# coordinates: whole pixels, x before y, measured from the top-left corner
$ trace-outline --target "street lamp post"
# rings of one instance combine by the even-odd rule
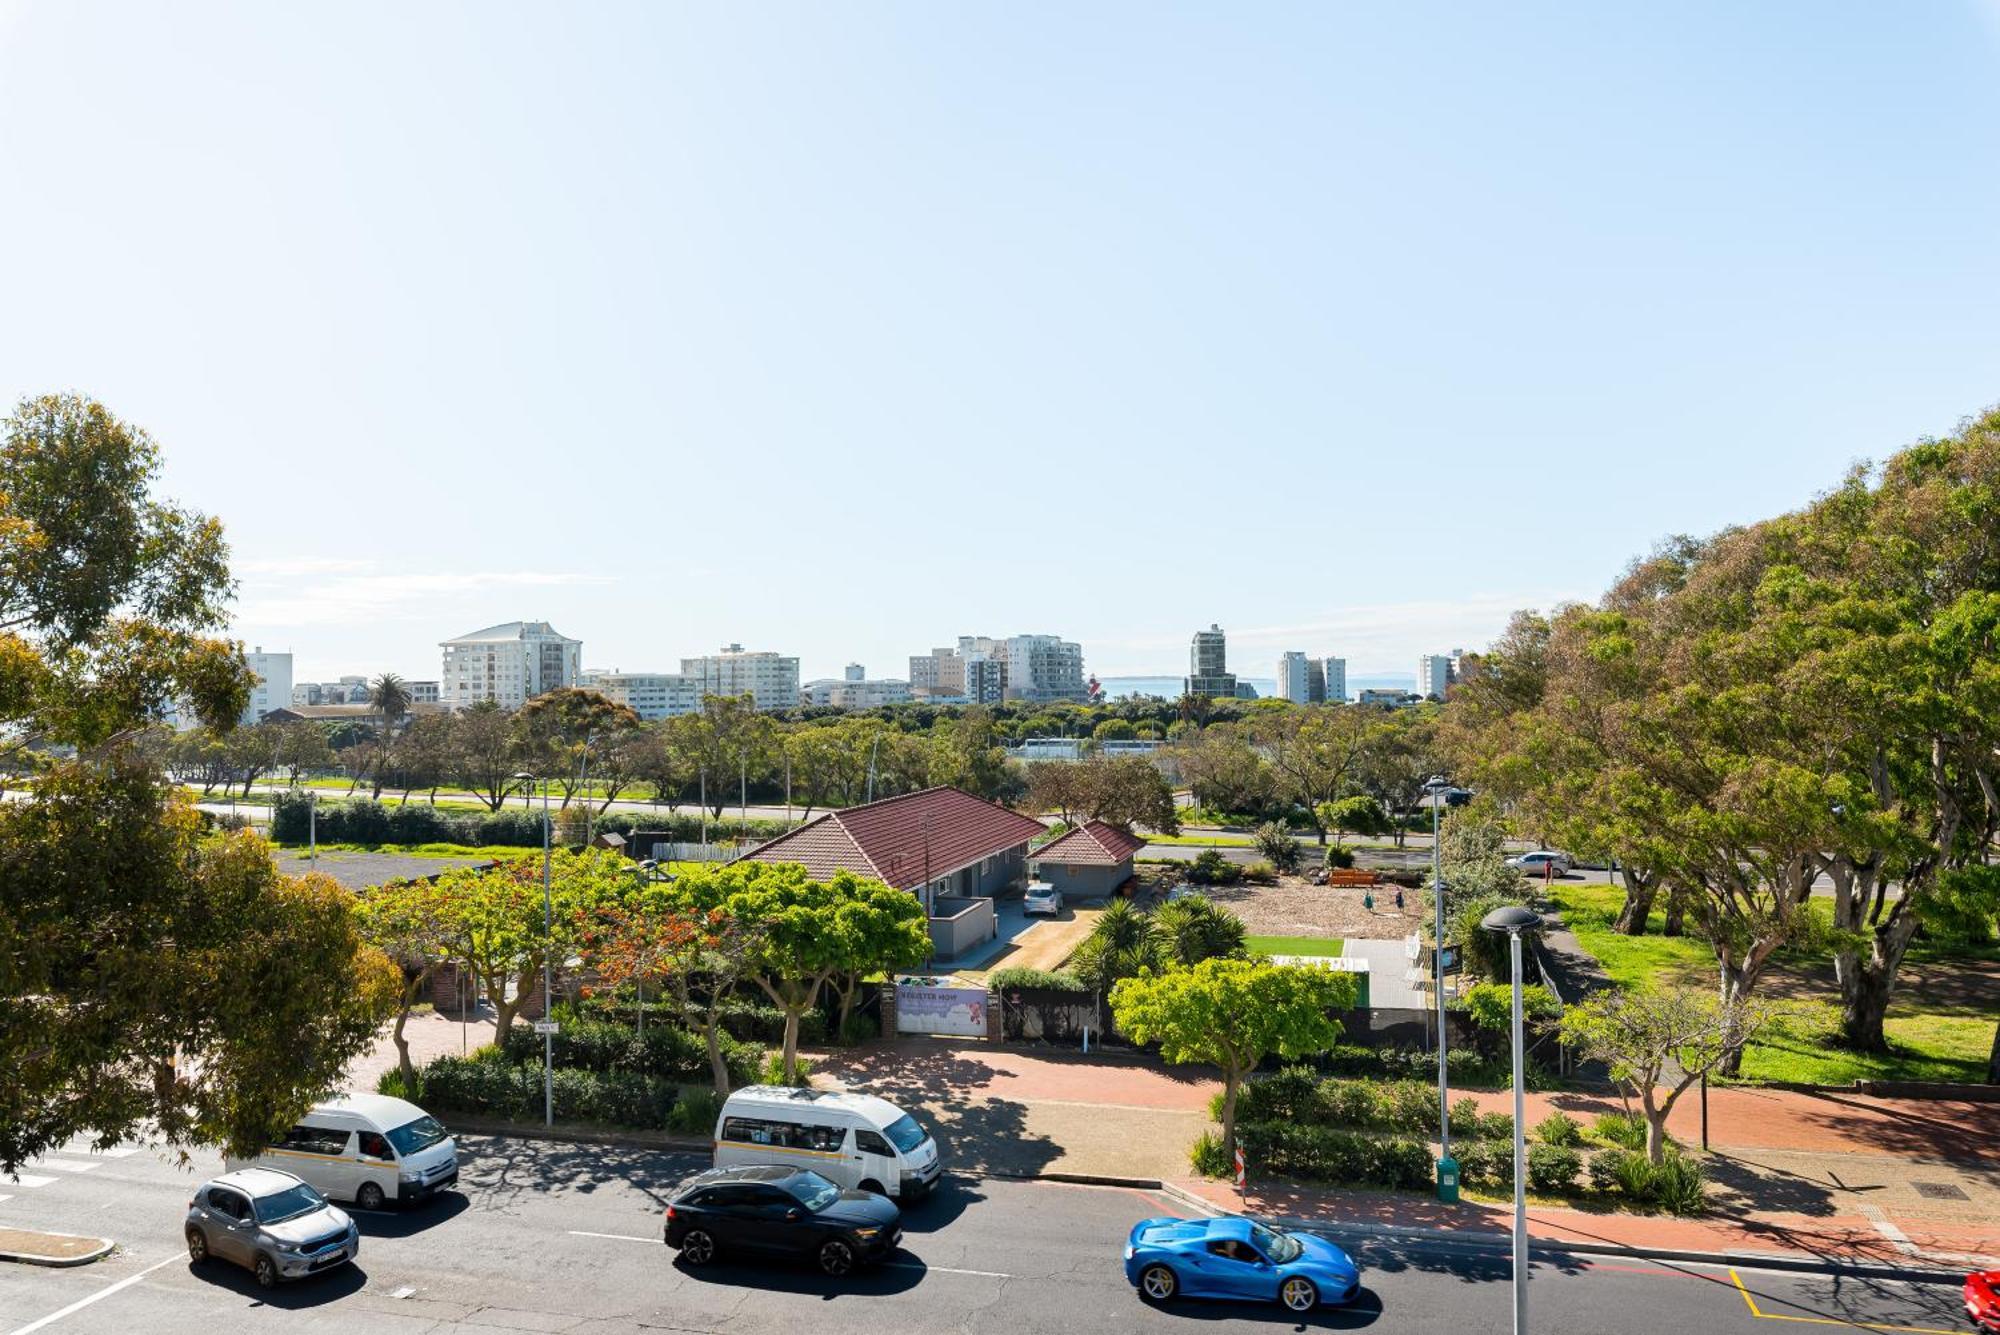
[[[551,883],[552,875],[552,829],[548,785],[545,779],[542,784],[544,827],[544,985],[543,1004],[545,1126],[552,1126],[553,1120],[553,1029],[545,1026],[552,1017],[552,957],[553,947]],[[536,782],[534,775],[523,772],[514,776],[516,780],[531,785]]]
[[[1526,1335],[1528,1262],[1525,1202],[1524,1054],[1522,932],[1540,928],[1541,916],[1523,906],[1511,905],[1498,908],[1482,918],[1482,928],[1509,936],[1511,971],[1511,1018],[1514,1140],[1513,1153],[1514,1211],[1513,1228],[1513,1330],[1516,1335]]]
[[[309,813],[309,861],[315,869],[317,860],[316,845],[316,816],[317,790],[308,789]]]
[[[1441,870],[1440,811],[1451,785],[1444,777],[1433,775],[1423,786],[1433,813],[1433,891],[1435,927],[1433,969],[1437,1026],[1437,1066],[1440,1125],[1440,1161],[1450,1160],[1450,1150],[1447,1047],[1447,1021],[1445,991],[1444,953],[1446,929],[1445,901],[1446,889]]]

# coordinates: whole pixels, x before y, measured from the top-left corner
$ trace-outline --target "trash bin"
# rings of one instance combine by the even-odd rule
[[[1457,1203],[1459,1198],[1459,1164],[1455,1158],[1447,1157],[1438,1160],[1437,1171],[1437,1199],[1443,1203]]]

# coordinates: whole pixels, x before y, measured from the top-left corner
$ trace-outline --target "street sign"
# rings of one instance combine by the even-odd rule
[[[559,1024],[551,1020],[540,1020],[533,1023],[533,1031],[538,1035],[553,1035],[559,1032]]]
[[[1442,973],[1447,976],[1458,974],[1463,970],[1462,946],[1455,944],[1445,944],[1440,952],[1440,961]]]

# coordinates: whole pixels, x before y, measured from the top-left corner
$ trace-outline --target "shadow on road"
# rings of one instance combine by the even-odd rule
[[[902,1226],[906,1234],[923,1235],[937,1232],[954,1222],[971,1207],[987,1199],[986,1193],[979,1189],[981,1178],[945,1173],[939,1180],[932,1192],[921,1201],[902,1207]]]
[[[1321,1306],[1302,1317],[1276,1304],[1260,1304],[1183,1297],[1169,1304],[1146,1303],[1151,1309],[1171,1317],[1192,1321],[1266,1321],[1272,1329],[1341,1331],[1364,1329],[1376,1323],[1383,1314],[1383,1303],[1374,1292],[1364,1287],[1350,1303],[1340,1306]]]
[[[462,1135],[457,1138],[461,1155],[460,1179],[462,1190],[478,1192],[482,1197],[504,1200],[530,1193],[539,1195],[570,1191],[588,1194],[605,1185],[631,1186],[662,1208],[688,1177],[709,1166],[708,1156],[686,1152],[517,1140],[500,1137]]]
[[[1324,1235],[1349,1250],[1364,1269],[1388,1273],[1415,1272],[1454,1276],[1467,1283],[1504,1283],[1512,1279],[1511,1253],[1503,1247],[1485,1248],[1406,1244],[1387,1239],[1350,1239],[1340,1237],[1335,1230]],[[1587,1264],[1578,1256],[1558,1250],[1546,1251],[1537,1246],[1531,1257],[1531,1270],[1551,1270],[1568,1276],[1583,1272]]]
[[[876,1298],[906,1292],[920,1284],[928,1271],[924,1263],[908,1253],[898,1251],[890,1261],[854,1272],[838,1281],[822,1274],[806,1259],[777,1258],[761,1264],[719,1258],[709,1265],[693,1268],[677,1257],[673,1268],[686,1277],[701,1284],[819,1297],[828,1302],[844,1298]]]
[[[362,1235],[369,1238],[404,1238],[424,1232],[454,1218],[469,1208],[469,1200],[461,1192],[448,1190],[423,1203],[401,1208],[390,1207],[376,1211],[368,1211],[348,1206],[348,1211]]]
[[[282,1310],[308,1310],[334,1302],[360,1291],[368,1283],[368,1276],[358,1263],[351,1262],[321,1274],[287,1282],[267,1291],[259,1287],[251,1270],[227,1261],[212,1258],[204,1263],[188,1262],[188,1273],[198,1281],[235,1293],[256,1305]]]

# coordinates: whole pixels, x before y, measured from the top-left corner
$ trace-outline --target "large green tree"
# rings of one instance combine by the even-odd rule
[[[1243,1079],[1269,1056],[1302,1057],[1329,1049],[1343,1032],[1335,1014],[1353,1007],[1356,987],[1349,975],[1247,960],[1207,959],[1196,965],[1121,980],[1111,988],[1110,1003],[1118,1030],[1140,1044],[1158,1043],[1162,1058],[1170,1063],[1208,1063],[1221,1069],[1224,1078],[1223,1131],[1225,1155],[1234,1153],[1236,1103]]]

